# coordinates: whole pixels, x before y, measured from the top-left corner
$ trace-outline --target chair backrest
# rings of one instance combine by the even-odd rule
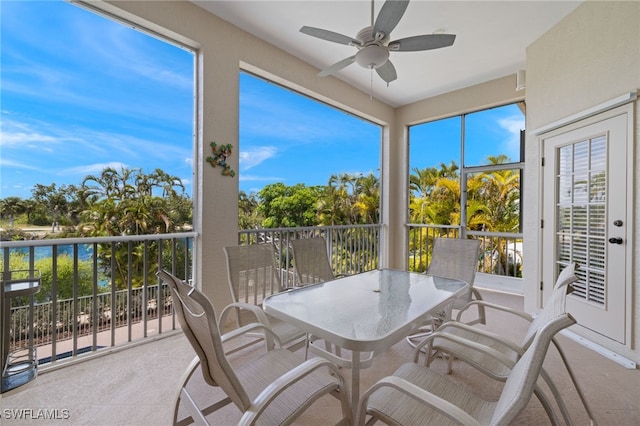
[[[433,245],[432,256],[427,272],[428,274],[447,278],[457,279],[468,283],[470,289],[473,285],[478,267],[478,261],[480,245],[480,241],[476,239],[442,238],[436,238]],[[459,308],[471,300],[471,290],[464,295],[458,298],[454,302],[454,308]]]
[[[545,325],[551,318],[554,318],[561,314],[565,313],[566,309],[566,296],[574,290],[570,284],[578,280],[575,270],[579,266],[573,262],[565,267],[559,275],[554,286],[552,293],[546,302],[543,308],[534,319],[531,323],[526,334],[523,339],[521,345],[523,348],[527,348],[531,343],[534,337],[541,327]]]
[[[261,304],[264,297],[282,291],[279,272],[275,263],[275,252],[272,244],[255,244],[224,247],[227,264],[228,281],[234,302],[244,302],[256,304]]]
[[[290,244],[293,251],[293,261],[299,284],[303,285],[327,281],[334,278],[334,274],[330,264],[327,249],[327,244],[325,238],[321,237],[297,239],[291,241]]]
[[[432,256],[427,272],[429,274],[449,278],[458,279],[467,282],[471,287],[475,279],[476,272],[478,268],[478,260],[480,241],[476,239],[436,238],[433,243]]]
[[[527,406],[536,385],[550,342],[559,331],[576,323],[575,319],[568,314],[564,313],[548,320],[536,335],[532,343],[510,372],[492,416],[491,425],[503,425],[511,424],[519,413]]]
[[[201,368],[205,382],[212,386],[219,386],[240,409],[244,411],[250,406],[250,399],[238,379],[225,356],[220,334],[213,306],[208,298],[194,287],[187,284],[166,271],[159,270],[157,276],[169,285],[173,299],[173,305],[181,327],[184,333],[200,360]]]

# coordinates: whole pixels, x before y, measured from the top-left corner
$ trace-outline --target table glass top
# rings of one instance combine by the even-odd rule
[[[298,325],[309,331],[327,331],[347,341],[376,341],[423,320],[429,311],[447,302],[452,296],[463,292],[466,284],[461,281],[396,270],[385,269],[367,272],[289,291],[268,297],[263,304],[266,312],[281,319]]]

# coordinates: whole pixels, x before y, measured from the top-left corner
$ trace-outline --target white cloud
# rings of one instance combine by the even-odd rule
[[[63,175],[70,174],[79,174],[84,175],[93,174],[97,174],[101,173],[104,169],[109,167],[118,170],[122,168],[129,168],[126,164],[119,162],[111,162],[107,163],[98,163],[80,166],[65,169],[60,171],[59,174]]]
[[[6,158],[0,158],[0,166],[3,167],[10,167],[22,169],[33,170],[39,170],[39,168],[22,162],[20,162],[4,159]]]
[[[514,162],[520,156],[520,131],[525,129],[525,121],[523,117],[511,116],[498,120],[498,125],[509,133],[509,137],[503,142],[505,152]]]
[[[250,147],[246,150],[241,151],[239,155],[239,162],[241,170],[248,170],[275,156],[277,153],[277,148],[273,146],[260,146],[256,147]]]
[[[255,181],[267,181],[271,182],[278,181],[285,181],[286,179],[281,177],[277,177],[261,176],[254,175],[240,174],[239,176],[239,180],[244,182]]]
[[[0,136],[0,145],[4,147],[13,146],[18,146],[23,147],[25,144],[38,143],[58,142],[59,140],[56,138],[38,133],[14,132],[3,132]]]

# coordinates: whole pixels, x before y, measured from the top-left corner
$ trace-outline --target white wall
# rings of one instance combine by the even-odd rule
[[[531,131],[601,104],[624,94],[640,89],[640,2],[601,2],[587,1],[527,48],[527,130]],[[525,289],[525,309],[532,312],[539,308],[541,296],[538,287],[541,279],[540,238],[539,233],[540,213],[537,208],[525,209],[524,223],[524,249],[527,261],[524,266],[523,274],[527,277]],[[540,185],[540,158],[537,138],[529,132],[526,143],[526,156],[527,164],[524,181],[524,205],[535,206],[539,202]],[[636,242],[640,233],[640,217],[636,214],[633,219],[634,233],[633,279],[633,312],[640,312],[640,294],[637,285],[640,274],[640,248]],[[607,340],[591,335],[598,343],[638,361],[640,357],[638,346],[620,347]],[[632,341],[640,342],[639,316],[635,314]],[[635,168],[635,201],[640,199],[640,176]],[[640,125],[636,111],[635,141],[637,145]],[[635,149],[635,164],[640,164],[640,150]]]

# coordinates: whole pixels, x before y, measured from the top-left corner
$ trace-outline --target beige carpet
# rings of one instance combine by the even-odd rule
[[[40,424],[83,425],[171,425],[177,382],[194,355],[183,335],[177,335],[42,374],[32,384],[10,395],[3,395],[0,405],[0,425]],[[600,426],[640,425],[640,370],[628,370],[567,338],[560,336],[560,341],[575,369]],[[363,390],[411,358],[412,349],[403,340],[383,354],[376,357],[372,367],[363,371],[361,384]],[[588,420],[577,395],[555,352],[552,348],[544,365],[560,388],[576,425],[588,425]],[[479,391],[488,398],[497,398],[502,385],[488,379],[457,361],[451,379]],[[328,396],[310,408],[296,423],[302,425],[327,425],[335,423],[339,417],[339,403]],[[488,327],[507,336],[520,336],[527,326],[526,322],[507,320],[503,315],[490,313]],[[534,398],[518,418],[517,425],[545,425],[550,424],[540,404]],[[234,425],[240,417],[239,411],[232,404],[208,417],[212,425]],[[221,396],[220,392],[205,385],[199,375],[188,386],[207,402]],[[485,299],[517,308],[522,308],[522,298],[495,292],[483,292]],[[233,362],[246,362],[258,348],[251,348],[233,357]],[[445,362],[438,359],[432,368],[444,372]],[[65,418],[45,420],[44,416],[57,415]],[[18,420],[17,415],[30,418]]]

